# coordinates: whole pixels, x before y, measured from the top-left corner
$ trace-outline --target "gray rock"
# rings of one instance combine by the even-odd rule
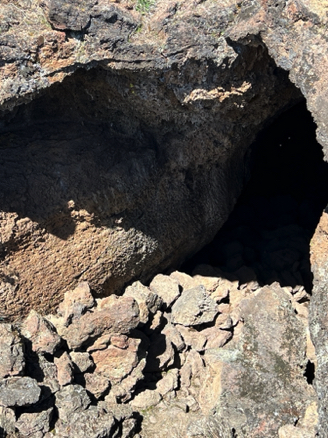
[[[73,384],[66,386],[56,393],[56,399],[55,404],[58,410],[59,419],[65,422],[70,420],[73,413],[78,412],[79,414],[83,411],[87,409],[91,402],[89,397],[85,389],[81,385]]]
[[[23,345],[21,337],[17,331],[13,329],[11,324],[2,323],[0,326],[0,379],[9,376],[13,376],[18,375],[23,373],[25,365],[25,360],[24,356]]]
[[[103,438],[112,437],[112,431],[115,425],[115,419],[110,413],[106,413],[100,410],[98,410],[96,406],[90,406],[89,408],[81,412],[72,412],[66,421],[59,421],[55,428],[55,436],[59,436],[61,438],[80,438],[84,437],[93,438]]]
[[[15,425],[19,432],[25,437],[38,438],[42,438],[46,432],[50,431],[50,423],[53,413],[53,408],[50,408],[44,411],[36,412],[24,413],[20,416]]]
[[[172,308],[172,323],[179,324],[186,326],[194,326],[206,323],[213,322],[216,316],[219,312],[218,307],[215,301],[211,299],[210,295],[206,291],[205,287],[201,285],[195,288],[184,291],[180,297],[175,303]]]
[[[137,301],[140,311],[140,322],[143,324],[147,324],[150,314],[154,314],[161,308],[162,304],[162,299],[158,294],[153,292],[148,288],[137,281],[132,284],[132,285],[127,287],[124,293],[124,296],[133,298]]]
[[[316,398],[313,387],[307,383],[304,374],[306,362],[306,329],[298,319],[290,302],[290,294],[280,288],[278,283],[264,288],[240,302],[240,310],[244,324],[237,339],[232,341],[223,348],[206,350],[204,357],[207,368],[207,375],[203,382],[199,395],[199,400],[203,413],[209,413],[215,408],[219,419],[226,422],[230,429],[234,428],[238,436],[247,438],[256,437],[276,437],[281,426],[288,424],[294,425],[295,420],[303,417],[306,409]]]
[[[82,373],[84,373],[94,366],[94,364],[91,358],[89,353],[85,352],[76,352],[72,351],[74,352],[70,352],[70,356],[73,363],[74,364],[75,372]]]
[[[41,394],[41,390],[36,381],[29,377],[15,377],[11,378],[3,379],[0,383],[0,405],[6,407],[28,406],[37,403],[39,399]]]

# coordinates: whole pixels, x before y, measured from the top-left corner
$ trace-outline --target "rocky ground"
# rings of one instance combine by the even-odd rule
[[[87,282],[81,282],[74,290],[67,292],[56,313],[42,316],[33,309],[26,319],[15,324],[1,323],[0,350],[0,422],[3,436],[32,437],[157,437],[249,437],[314,438],[317,434],[318,413],[317,396],[314,387],[318,362],[309,331],[309,307],[312,291],[312,276],[310,268],[310,241],[312,250],[312,262],[321,255],[323,221],[312,239],[321,211],[327,200],[322,188],[326,177],[326,166],[323,162],[321,149],[315,141],[314,130],[308,135],[307,113],[300,107],[284,115],[283,121],[289,130],[282,129],[279,119],[261,138],[260,145],[266,144],[265,152],[254,145],[253,174],[232,215],[213,241],[183,266],[183,270],[155,276],[147,286],[138,281],[125,288],[123,295],[95,299]],[[291,170],[288,157],[294,157],[294,147],[299,149],[299,160]],[[279,167],[279,182],[275,179],[277,164],[276,159],[286,164]],[[303,119],[304,131],[293,127]],[[307,145],[302,154],[301,145],[307,135]],[[306,174],[311,159],[311,170]]]

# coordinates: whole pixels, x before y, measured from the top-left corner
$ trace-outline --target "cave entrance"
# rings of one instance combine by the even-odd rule
[[[256,280],[261,286],[277,281],[283,286],[288,286],[296,290],[302,286],[310,294],[312,289],[312,276],[310,268],[309,244],[324,208],[328,202],[328,164],[324,162],[322,150],[315,137],[315,124],[303,101],[279,116],[272,124],[261,132],[250,150],[251,176],[228,220],[210,243],[184,264],[183,270],[190,274],[202,263],[221,269],[223,276],[239,278],[246,275],[245,281]]]

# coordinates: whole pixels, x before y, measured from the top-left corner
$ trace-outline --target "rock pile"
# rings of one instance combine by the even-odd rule
[[[3,434],[37,438],[54,436],[62,437],[155,437],[161,430],[161,437],[193,437],[210,436],[214,429],[219,436],[234,436],[234,430],[241,436],[276,436],[291,427],[299,433],[303,430],[314,431],[315,424],[309,425],[310,412],[316,409],[314,390],[304,377],[307,360],[314,360],[306,325],[300,316],[306,314],[303,289],[292,295],[277,283],[262,289],[256,281],[245,282],[226,279],[219,270],[207,265],[199,265],[193,276],[176,271],[167,276],[159,273],[147,287],[137,281],[127,288],[121,297],[114,295],[101,299],[94,299],[87,283],[83,282],[74,290],[66,293],[56,315],[42,316],[33,310],[19,326],[6,323],[0,324],[1,340],[0,428]],[[260,430],[265,430],[265,435],[255,435]],[[304,309],[296,314],[293,307]],[[301,426],[293,428],[297,420]]]

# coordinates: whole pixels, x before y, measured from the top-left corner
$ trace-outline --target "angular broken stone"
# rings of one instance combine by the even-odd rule
[[[200,285],[200,286],[182,292],[182,294],[172,307],[172,323],[179,324],[186,326],[193,326],[213,322],[216,316],[219,312],[217,304],[215,302],[206,291],[204,286]]]
[[[157,405],[162,399],[162,397],[158,391],[146,389],[137,395],[130,403],[131,407],[135,409],[141,410],[148,409],[152,407]]]
[[[96,367],[95,371],[105,376],[112,382],[118,382],[128,375],[138,364],[138,348],[141,341],[138,339],[129,338],[128,343],[128,347],[123,349],[111,345],[106,349],[93,352],[92,357]]]
[[[206,338],[206,342],[205,349],[218,348],[220,348],[224,346],[232,337],[232,333],[231,331],[223,330],[220,328],[216,326],[202,330],[200,333]]]
[[[0,407],[0,432],[2,432],[3,436],[14,436],[15,430],[16,417],[14,409],[1,406]]]
[[[89,309],[93,308],[95,301],[90,291],[90,288],[87,282],[82,282],[72,291],[66,292],[64,295],[64,300],[60,304],[58,310],[59,315],[63,317],[63,321],[65,325],[69,324],[75,319],[77,319]]]
[[[192,348],[197,351],[203,351],[207,340],[206,336],[204,335],[202,331],[200,332],[191,327],[186,327],[182,325],[176,325],[176,328],[181,335],[186,345]]]
[[[58,383],[62,386],[68,385],[68,384],[72,382],[73,378],[73,364],[69,355],[65,350],[61,355],[61,356],[57,358],[57,357],[54,358],[54,362],[57,368],[57,377]]]
[[[21,332],[24,337],[31,341],[32,345],[32,350],[38,353],[46,353],[53,354],[56,349],[58,348],[62,341],[60,336],[56,332],[54,326],[35,311],[32,309],[28,316],[23,322],[21,328]]]
[[[93,394],[96,399],[98,399],[103,396],[110,386],[110,382],[108,378],[98,373],[94,372],[95,373],[86,373],[84,374],[85,384],[85,388],[92,394]]]
[[[76,352],[72,351],[74,352],[70,352],[70,356],[73,363],[75,372],[80,373],[84,373],[92,368],[94,365],[89,353],[85,352]]]
[[[159,380],[156,385],[156,389],[160,394],[163,397],[168,393],[178,388],[179,382],[179,373],[178,369],[172,369],[167,372],[167,373],[163,375],[162,379]]]
[[[25,365],[24,351],[23,347],[23,343],[21,337],[17,331],[13,329],[11,324],[2,323],[0,326],[0,379],[5,377],[19,375],[23,373]]]
[[[140,311],[140,321],[142,324],[146,324],[149,318],[149,314],[155,314],[159,310],[162,305],[162,299],[155,293],[138,281],[135,281],[132,285],[127,287],[124,293],[124,296],[133,298],[137,301]]]
[[[53,407],[52,407],[44,411],[39,412],[35,412],[23,413],[16,422],[15,425],[21,435],[25,437],[38,438],[42,438],[46,432],[50,431],[50,423],[53,413]]]
[[[61,420],[67,422],[71,419],[71,415],[76,412],[80,413],[88,408],[91,402],[91,401],[86,391],[82,386],[76,384],[72,384],[62,388],[61,390],[56,393],[55,398],[56,399],[55,404],[58,410],[59,418]]]
[[[180,295],[180,291],[179,284],[174,278],[161,274],[155,276],[150,284],[150,290],[157,294],[162,299],[164,304],[165,304],[165,308],[169,308],[173,303]]]
[[[70,349],[75,349],[79,348],[84,344],[93,340],[97,337],[103,334],[109,334],[114,333],[127,334],[139,324],[139,308],[137,302],[131,297],[123,297],[111,296],[111,300],[108,302],[108,306],[99,307],[102,310],[96,310],[93,312],[85,314],[68,326],[63,335],[64,338],[67,342]]]
[[[97,406],[91,406],[87,409],[80,411],[71,413],[69,417],[65,421],[61,420],[56,423],[55,432],[55,436],[59,436],[61,438],[101,438],[112,437],[115,424],[115,420],[112,414],[104,412],[102,409],[98,409]]]
[[[37,403],[39,399],[41,394],[41,390],[36,381],[30,377],[15,377],[11,378],[3,379],[0,383],[0,405],[6,407],[28,406]]]

